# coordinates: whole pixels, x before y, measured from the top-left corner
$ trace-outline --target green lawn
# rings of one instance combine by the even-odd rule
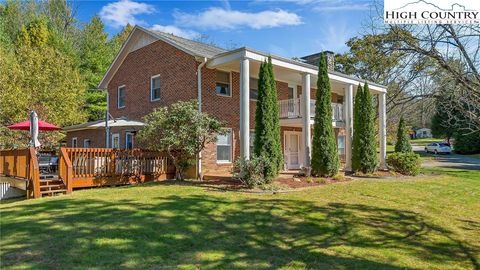
[[[324,186],[286,194],[263,195],[226,192],[189,185],[167,183],[77,191],[68,196],[25,201],[5,202],[1,204],[1,269],[10,269],[236,269],[480,269],[480,172],[444,170],[441,175],[430,175],[414,179],[392,180],[357,180]]]
[[[423,138],[421,139],[414,139],[410,140],[410,141],[412,145],[419,145],[424,146],[433,142],[441,142],[446,141],[442,138]]]

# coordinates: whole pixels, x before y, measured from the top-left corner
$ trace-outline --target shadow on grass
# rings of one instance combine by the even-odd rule
[[[104,268],[117,269],[151,269],[184,267],[208,269],[264,269],[281,268],[334,269],[343,268],[370,269],[410,269],[393,260],[387,264],[388,258],[400,253],[437,265],[463,264],[479,270],[479,265],[475,256],[480,250],[454,238],[450,231],[430,223],[414,212],[356,204],[331,203],[324,206],[318,206],[307,201],[296,200],[255,198],[234,200],[203,195],[158,197],[148,202],[126,200],[112,202],[95,199],[61,198],[19,206],[6,206],[2,211],[1,257],[2,268],[17,267],[52,269],[56,268],[67,269]],[[378,259],[377,254],[385,255]],[[361,256],[359,250],[365,252]]]

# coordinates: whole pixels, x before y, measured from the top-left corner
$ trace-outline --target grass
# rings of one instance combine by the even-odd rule
[[[446,141],[442,138],[422,138],[420,139],[414,139],[410,140],[410,141],[412,145],[417,145],[424,146],[434,142],[441,142]]]
[[[262,195],[218,191],[187,184],[168,182],[125,187],[95,189],[76,191],[72,195],[34,200],[4,202],[0,205],[1,245],[1,269],[251,269],[480,269],[480,172],[430,169],[424,170],[425,176],[398,180],[354,180],[286,194]]]

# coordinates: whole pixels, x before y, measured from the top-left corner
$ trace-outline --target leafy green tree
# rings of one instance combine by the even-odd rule
[[[408,152],[412,152],[412,148],[410,144],[409,138],[407,132],[405,122],[403,116],[401,116],[399,124],[397,134],[397,140],[395,146],[395,152],[401,152],[405,153]]]
[[[121,48],[123,44],[127,39],[129,35],[133,29],[133,26],[129,24],[127,24],[121,31],[114,36],[113,37],[110,41],[110,45],[114,54],[118,53]]]
[[[146,125],[138,132],[138,139],[150,149],[166,152],[172,160],[176,170],[176,180],[183,180],[185,176],[185,172],[188,167],[192,165],[193,161],[200,151],[204,149],[207,144],[216,142],[216,135],[224,132],[221,127],[221,123],[207,114],[198,111],[197,101],[193,100],[191,101],[180,101],[169,106],[156,108],[153,112],[143,117]]]
[[[283,159],[281,147],[277,97],[275,81],[273,74],[273,70],[271,62],[271,57],[267,61],[263,62],[260,67],[258,85],[258,96],[255,117],[255,129],[254,152],[255,156],[265,159],[264,176],[267,182],[272,180],[277,176],[281,169],[283,164]]]
[[[315,115],[313,143],[312,144],[312,174],[320,176],[333,176],[339,171],[339,158],[332,121],[331,92],[327,69],[327,64],[325,54],[321,53],[320,58],[317,85]]]

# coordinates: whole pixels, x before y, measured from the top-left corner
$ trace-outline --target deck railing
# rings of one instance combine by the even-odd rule
[[[3,150],[0,151],[0,175],[12,177],[21,178],[28,180],[28,185],[27,196],[37,198],[41,197],[40,190],[40,173],[36,153],[34,148],[27,148],[25,149]]]
[[[298,118],[302,117],[302,103],[300,97],[295,99],[280,100],[278,103],[279,107],[279,114],[280,118]],[[343,104],[337,103],[332,103],[332,121],[344,121],[343,110]],[[310,100],[310,117],[315,117],[315,108],[316,100]]]
[[[166,177],[174,173],[174,168],[165,153],[138,149],[124,150],[101,148],[62,148],[61,151],[65,157],[61,157],[59,171],[62,179],[66,179],[67,185],[73,188],[78,187],[101,185],[107,183],[115,183],[134,182],[157,179],[161,176]],[[70,174],[67,170],[71,170]]]

